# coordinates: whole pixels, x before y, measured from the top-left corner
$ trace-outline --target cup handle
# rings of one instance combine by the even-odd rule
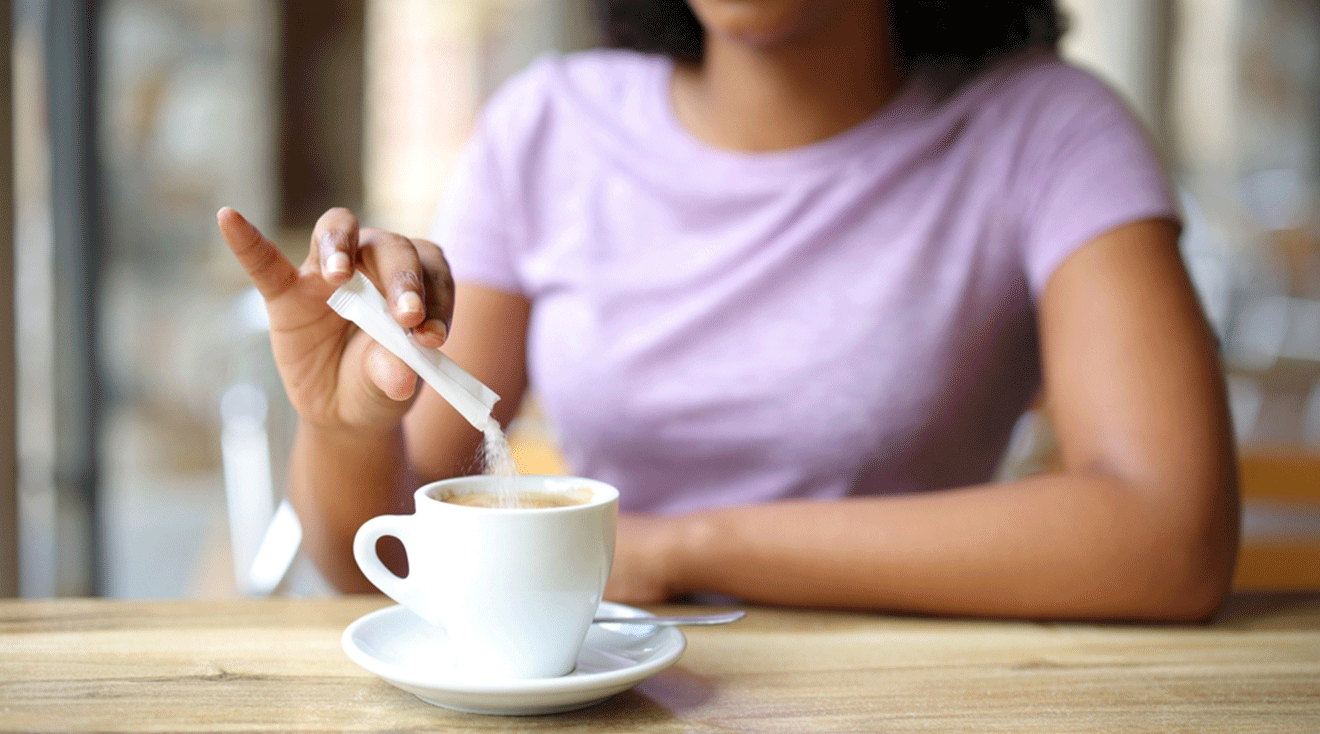
[[[417,572],[409,557],[410,567],[409,575],[405,577],[397,576],[382,563],[376,551],[377,542],[381,537],[389,535],[399,538],[407,551],[411,515],[383,515],[369,519],[360,527],[355,535],[353,549],[355,560],[364,574],[378,589],[428,622],[439,626],[439,622],[427,613]]]

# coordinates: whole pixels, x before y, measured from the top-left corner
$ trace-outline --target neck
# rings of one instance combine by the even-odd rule
[[[717,147],[744,152],[764,152],[804,146],[836,135],[866,120],[895,96],[903,81],[903,70],[890,33],[886,12],[868,22],[860,22],[856,15],[847,13],[827,24],[771,44],[758,44],[707,33],[704,59],[700,65],[676,69],[671,92],[676,113],[685,127],[700,140]]]

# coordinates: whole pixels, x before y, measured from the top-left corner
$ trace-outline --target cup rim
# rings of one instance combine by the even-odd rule
[[[592,491],[592,500],[579,504],[550,507],[530,508],[484,507],[447,503],[434,497],[431,492],[444,488],[451,488],[455,485],[476,484],[486,484],[506,477],[484,474],[479,474],[448,478],[428,483],[418,488],[415,493],[415,505],[419,508],[426,502],[427,506],[443,507],[448,511],[511,514],[551,514],[582,511],[603,506],[617,501],[619,493],[616,487],[600,480],[568,475],[519,474],[511,478],[516,481],[539,480],[558,483],[589,486]]]

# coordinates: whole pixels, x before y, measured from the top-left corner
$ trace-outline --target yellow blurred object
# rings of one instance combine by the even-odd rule
[[[552,442],[527,435],[510,437],[510,448],[519,473],[535,475],[562,475],[568,473],[567,468],[557,447]]]
[[[524,400],[517,415],[507,431],[511,452],[519,473],[530,475],[564,475],[570,473],[553,434],[534,396],[528,396]]]
[[[1240,460],[1241,482],[1246,518],[1243,538],[1233,585],[1236,590],[1320,590],[1320,454],[1313,450],[1245,449]],[[1269,527],[1270,523],[1252,523],[1255,515],[1269,515],[1276,528]]]
[[[1320,589],[1320,537],[1310,542],[1244,542],[1239,555],[1233,583],[1234,591],[1287,591]]]
[[[1295,502],[1320,508],[1320,452],[1300,448],[1295,450],[1277,449],[1244,449],[1240,460],[1241,482],[1245,497]]]

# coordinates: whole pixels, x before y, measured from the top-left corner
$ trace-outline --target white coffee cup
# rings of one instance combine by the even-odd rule
[[[435,482],[417,489],[415,514],[378,516],[364,523],[355,535],[354,555],[362,571],[376,587],[423,619],[446,630],[457,669],[486,678],[523,679],[561,676],[571,672],[602,595],[612,566],[619,491],[604,482],[574,477],[476,475]],[[510,483],[512,490],[575,497],[581,504],[536,508],[473,507],[441,501],[455,496],[495,492],[502,482]],[[377,540],[385,535],[397,537],[405,546],[409,569],[407,577],[398,577],[383,565],[376,552]]]

